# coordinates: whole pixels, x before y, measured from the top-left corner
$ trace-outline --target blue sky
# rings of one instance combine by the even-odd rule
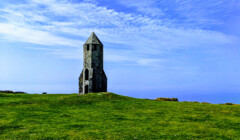
[[[240,103],[240,15],[240,0],[210,0],[206,1],[192,0],[95,0],[0,0],[0,90],[7,89],[25,91],[31,93],[40,93],[45,91],[49,93],[76,93],[78,89],[78,78],[82,69],[82,46],[89,36],[91,32],[95,32],[104,45],[104,68],[108,78],[108,91],[134,97],[143,98],[176,97],[183,101],[206,101],[214,103],[220,103],[229,102]]]

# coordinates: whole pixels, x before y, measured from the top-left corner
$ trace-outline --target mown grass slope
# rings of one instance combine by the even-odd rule
[[[132,98],[110,93],[97,93],[80,96],[76,94],[51,94],[53,95],[26,94],[20,95],[6,94],[1,93],[0,96],[0,139],[87,139],[162,139],[240,139],[240,106],[236,106],[208,104],[178,102],[158,101]]]

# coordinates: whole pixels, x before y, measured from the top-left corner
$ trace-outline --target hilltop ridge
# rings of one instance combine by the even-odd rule
[[[234,139],[240,137],[240,106],[232,106],[212,104],[204,104],[189,102],[179,102],[159,101],[143,99],[138,99],[105,92],[103,93],[91,93],[79,96],[76,94],[48,94],[44,95],[38,94],[10,94],[0,93],[0,139]]]

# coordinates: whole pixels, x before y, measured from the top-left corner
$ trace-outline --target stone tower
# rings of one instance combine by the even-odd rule
[[[82,95],[91,92],[106,92],[107,90],[107,78],[103,69],[103,45],[94,32],[93,32],[83,46],[83,55],[84,53],[83,59],[84,57],[83,69],[79,78],[79,94]]]

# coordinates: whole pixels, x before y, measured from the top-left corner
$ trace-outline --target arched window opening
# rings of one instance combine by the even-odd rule
[[[87,68],[85,71],[85,80],[88,80],[89,78],[89,70]]]
[[[87,52],[89,49],[89,44],[87,44]]]
[[[88,93],[89,90],[88,85],[85,85],[85,94]]]

